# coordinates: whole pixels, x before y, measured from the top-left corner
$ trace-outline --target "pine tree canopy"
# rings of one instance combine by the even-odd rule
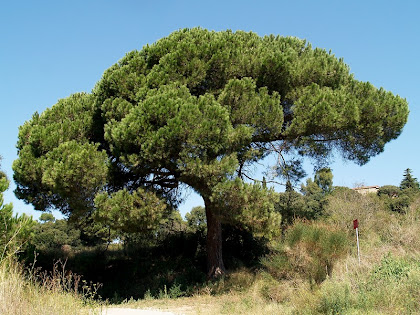
[[[249,166],[275,151],[287,152],[326,161],[333,152],[340,152],[344,158],[362,164],[383,151],[386,143],[399,136],[407,120],[408,108],[406,100],[383,89],[355,79],[344,62],[325,50],[313,47],[304,40],[293,37],[267,36],[261,37],[254,33],[225,31],[217,32],[196,28],[178,31],[138,51],[132,51],[106,71],[91,93],[73,94],[40,114],[36,114],[20,128],[17,147],[19,156],[13,165],[17,196],[41,210],[56,208],[67,214],[81,216],[96,213],[98,217],[123,229],[126,222],[130,231],[136,221],[140,229],[148,229],[181,200],[181,188],[188,184],[204,198],[209,234],[219,233],[218,225],[222,222],[245,225],[257,230],[266,230],[279,224],[280,216],[272,210],[276,196],[273,190],[243,180]],[[223,264],[219,264],[209,272],[223,272]],[[208,252],[222,250],[212,247],[208,240]],[[123,211],[117,210],[120,203]]]

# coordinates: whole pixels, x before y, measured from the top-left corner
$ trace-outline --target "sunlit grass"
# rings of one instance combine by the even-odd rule
[[[405,214],[396,213],[386,210],[374,196],[361,197],[356,194],[343,199],[337,198],[330,203],[330,216],[324,219],[322,224],[348,232],[350,244],[347,254],[337,260],[331,274],[320,284],[312,285],[300,273],[286,273],[281,271],[272,273],[264,268],[252,271],[244,269],[230,273],[223,279],[203,287],[198,288],[196,294],[190,297],[174,298],[168,296],[164,298],[149,296],[145,299],[125,301],[120,307],[161,309],[184,314],[420,314],[420,199],[414,201]],[[360,218],[361,262],[358,261],[355,236],[351,224],[353,218]]]
[[[85,297],[78,292],[78,286],[84,283],[76,283],[81,279],[76,276],[70,274],[66,274],[57,269],[51,274],[44,273],[39,275],[35,270],[23,270],[21,266],[11,259],[0,261],[0,314],[5,315],[25,315],[29,314],[34,315],[54,315],[61,314],[65,315],[76,314],[100,314],[100,305],[92,300],[88,293]],[[86,286],[85,292],[89,291]]]
[[[326,274],[324,281],[316,282],[309,281],[304,269],[297,268],[281,269],[295,261],[300,251],[290,252],[282,258],[295,260],[272,262],[271,269],[263,266],[252,270],[244,268],[229,273],[222,279],[202,285],[197,285],[192,294],[183,292],[180,285],[165,286],[154,295],[147,291],[143,299],[137,300],[131,299],[113,307],[118,307],[166,310],[178,314],[420,314],[420,199],[413,202],[405,214],[389,212],[379,202],[375,204],[375,198],[366,197],[362,198],[356,195],[341,200],[338,198],[331,201],[329,209],[330,215],[316,223],[315,228],[323,230],[317,234],[330,233],[338,229],[345,232],[350,242],[349,247],[344,248],[344,254],[337,255],[332,272]],[[0,314],[93,314],[101,312],[101,304],[94,301],[96,287],[83,282],[78,276],[66,271],[63,265],[57,264],[52,273],[43,273],[36,270],[24,270],[11,258],[0,263]],[[360,218],[361,261],[358,260],[354,232],[351,227],[346,227],[346,222],[355,217]],[[276,246],[291,246],[286,239],[278,240]],[[309,251],[324,252],[313,244]],[[310,262],[313,258],[309,255],[306,259]],[[302,239],[308,243],[312,239]]]

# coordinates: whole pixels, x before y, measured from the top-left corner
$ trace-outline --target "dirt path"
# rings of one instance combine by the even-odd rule
[[[155,310],[134,309],[128,308],[107,308],[102,311],[102,315],[175,315],[174,313],[165,311]]]

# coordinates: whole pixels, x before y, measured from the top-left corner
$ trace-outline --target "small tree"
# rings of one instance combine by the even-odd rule
[[[76,229],[70,225],[65,219],[56,220],[53,215],[52,218],[48,216],[49,217],[40,218],[41,222],[35,225],[33,230],[34,232],[33,240],[32,242],[36,249],[43,252],[61,249],[63,245],[68,245],[72,247],[78,247],[82,245],[80,238],[80,230]],[[46,219],[48,220],[41,220]]]
[[[282,215],[282,223],[283,227],[290,225],[296,218],[301,218],[306,217],[305,208],[305,203],[303,195],[296,191],[292,189],[286,189],[286,191],[282,193],[279,193],[279,197],[278,201],[275,205],[275,209]]]
[[[400,187],[402,190],[411,188],[412,189],[419,190],[420,188],[418,180],[412,176],[412,170],[408,168],[404,171],[404,174],[402,182],[401,180]]]
[[[55,218],[53,214],[49,213],[42,213],[39,219],[39,221],[43,223],[50,222],[55,222]]]
[[[3,193],[9,188],[9,182],[4,172],[0,171],[0,262],[6,257],[17,253],[22,250],[22,247],[27,243],[31,236],[31,230],[34,223],[31,217],[24,214],[18,216],[17,214],[13,217],[13,207],[12,203],[4,204]],[[0,161],[1,163],[1,156]]]
[[[304,196],[304,213],[306,214],[305,218],[311,219],[315,219],[322,215],[327,202],[326,196],[333,191],[333,176],[332,172],[330,168],[322,168],[317,170],[314,177],[314,181],[310,178],[306,181],[306,185],[302,184],[301,187],[301,191]]]
[[[201,206],[197,206],[192,208],[190,212],[185,215],[185,217],[187,221],[188,228],[193,232],[197,232],[204,233],[205,230],[206,232],[207,224],[206,219],[205,208]]]
[[[321,189],[323,193],[323,194],[327,194],[331,192],[332,192],[333,186],[333,174],[331,169],[329,168],[322,168],[318,170],[317,171],[315,175],[314,180],[314,181]]]

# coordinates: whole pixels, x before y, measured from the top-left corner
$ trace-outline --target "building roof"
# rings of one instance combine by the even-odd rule
[[[364,186],[353,188],[353,190],[357,190],[368,189],[378,189],[381,187],[377,185],[373,185],[375,186]]]

